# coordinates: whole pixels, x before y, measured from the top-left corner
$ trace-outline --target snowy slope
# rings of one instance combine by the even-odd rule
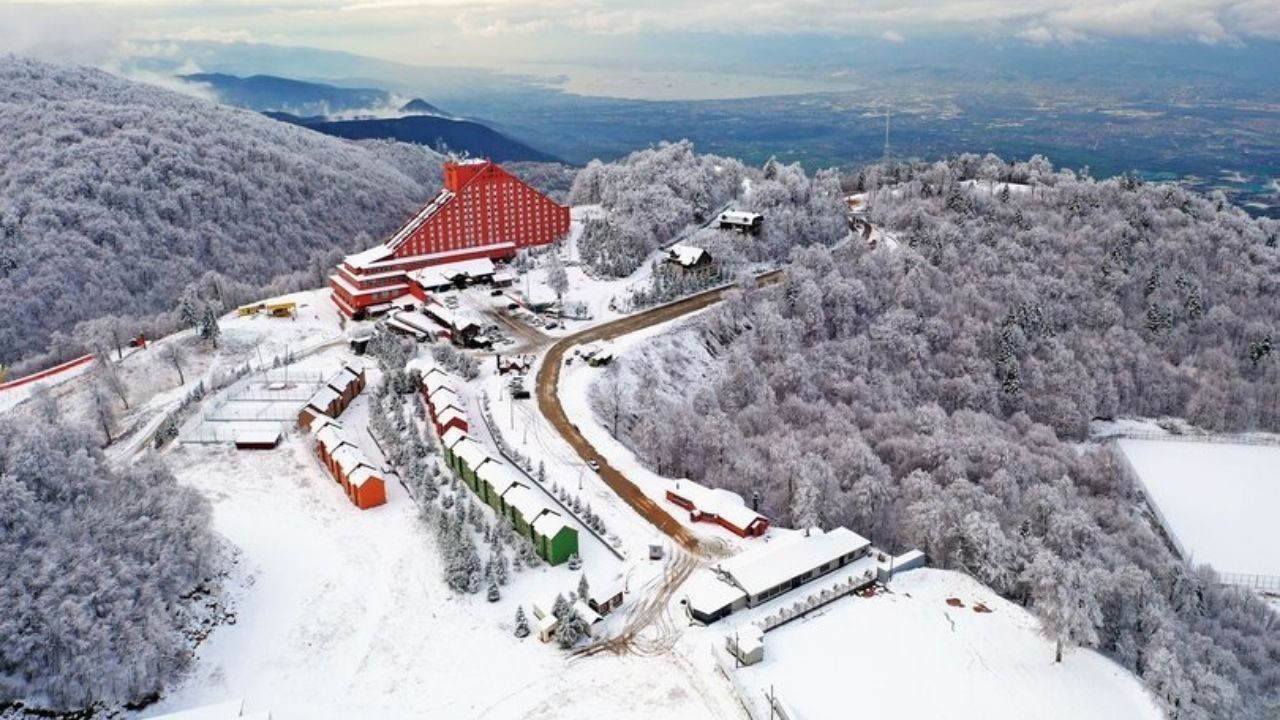
[[[443,585],[434,542],[399,485],[388,485],[388,505],[362,512],[352,507],[297,436],[276,451],[258,452],[182,447],[166,454],[181,481],[200,489],[215,502],[215,529],[243,550],[243,577],[238,595],[236,625],[220,628],[200,650],[193,674],[146,715],[243,697],[248,711],[269,710],[276,720],[339,718],[577,718],[728,718],[720,703],[708,705],[707,692],[671,658],[616,657],[605,653],[584,661],[569,661],[562,652],[533,638],[518,641],[510,634],[515,606],[531,573],[555,573],[546,566],[516,574],[501,603],[488,604],[482,596],[457,596]]]
[[[803,720],[842,720],[849,717],[944,718],[951,720],[1082,720],[1088,718],[1158,719],[1162,716],[1136,678],[1093,651],[1070,650],[1060,665],[1053,662],[1054,645],[1039,634],[1037,621],[1023,609],[1005,600],[966,575],[923,568],[898,575],[887,592],[870,598],[855,597],[836,602],[826,610],[765,634],[765,661],[736,672],[744,685],[762,692],[772,686],[779,697]],[[964,607],[948,605],[948,598],[957,598]],[[973,610],[981,602],[991,613]]]

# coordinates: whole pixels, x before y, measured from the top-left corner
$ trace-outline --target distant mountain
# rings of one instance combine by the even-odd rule
[[[415,98],[402,106],[399,111],[406,115],[424,115],[447,116],[442,110],[419,98]]]
[[[345,88],[266,75],[246,77],[214,73],[183,75],[184,80],[209,86],[223,103],[261,112],[276,120],[302,126],[333,136],[356,140],[387,139],[461,152],[502,162],[514,161],[561,162],[558,158],[505,135],[481,123],[454,117],[419,97],[402,103],[395,95],[382,90],[366,88]]]
[[[427,146],[437,150],[462,151],[474,156],[488,158],[498,162],[519,161],[562,162],[557,158],[504,135],[488,127],[475,122],[425,115],[415,115],[407,117],[388,119],[371,119],[299,123],[313,130],[335,136],[354,140],[387,139]]]
[[[368,88],[347,88],[268,75],[244,77],[218,73],[199,73],[179,76],[184,80],[205,85],[211,88],[221,102],[238,107],[259,111],[283,112],[299,116],[333,116],[358,113],[370,114],[397,110],[396,102],[391,94],[383,90]]]
[[[68,331],[79,321],[109,314],[147,316],[170,310],[184,286],[211,269],[248,284],[263,285],[284,274],[309,270],[320,284],[331,253],[357,249],[391,231],[439,187],[441,157],[426,148],[387,142],[350,143],[264,117],[87,69],[62,67],[9,56],[0,58],[0,189],[0,355],[4,365],[51,347],[54,331]]]

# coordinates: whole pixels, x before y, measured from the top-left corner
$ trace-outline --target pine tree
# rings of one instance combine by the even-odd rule
[[[215,350],[218,348],[218,340],[220,336],[220,328],[217,315],[212,306],[205,306],[199,327],[199,336],[203,339],[211,343]]]
[[[518,606],[515,616],[515,624],[514,635],[518,638],[525,638],[530,634],[530,630],[527,618],[522,606]]]
[[[487,593],[487,600],[492,603],[499,601],[501,597],[498,586],[495,581],[490,581]]]
[[[576,645],[581,640],[583,623],[576,613],[571,608],[566,611],[566,615],[560,618],[555,634],[556,642],[561,649],[569,649]]]
[[[580,575],[580,579],[578,584],[577,593],[578,598],[584,602],[589,601],[590,594],[588,581],[584,573]]]
[[[557,619],[562,620],[566,618],[570,609],[570,605],[563,594],[557,594],[552,606],[551,612]]]

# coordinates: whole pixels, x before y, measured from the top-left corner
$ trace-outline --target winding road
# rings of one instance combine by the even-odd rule
[[[536,378],[538,407],[541,413],[584,461],[595,461],[599,466],[598,473],[605,483],[638,513],[689,552],[704,554],[701,540],[609,463],[586,439],[568,417],[558,395],[558,385],[566,354],[574,345],[612,339],[696,312],[721,301],[732,285],[703,292],[683,299],[575,333],[557,341],[548,349]],[[782,270],[776,270],[757,276],[756,281],[759,286],[774,284],[782,278]]]

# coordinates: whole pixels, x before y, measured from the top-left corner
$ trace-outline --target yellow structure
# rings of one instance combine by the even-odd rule
[[[261,303],[251,304],[238,307],[238,314],[241,316],[246,316],[255,315],[265,306]]]
[[[271,317],[292,317],[296,312],[296,302],[269,303],[265,306],[267,311]]]

